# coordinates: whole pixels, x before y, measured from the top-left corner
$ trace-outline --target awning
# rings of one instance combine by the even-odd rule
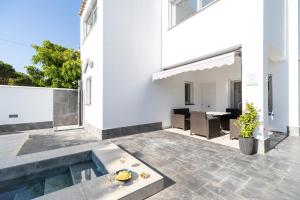
[[[227,65],[231,65],[234,64],[235,60],[235,52],[232,52],[228,53],[216,56],[202,60],[188,64],[174,68],[155,73],[151,76],[153,81],[170,77],[176,75],[186,72],[190,72],[193,71],[210,69]]]

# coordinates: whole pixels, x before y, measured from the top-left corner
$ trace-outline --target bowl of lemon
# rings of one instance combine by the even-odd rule
[[[115,179],[118,181],[120,181],[124,182],[128,181],[132,178],[133,172],[130,170],[126,169],[122,169],[116,172],[115,173]]]

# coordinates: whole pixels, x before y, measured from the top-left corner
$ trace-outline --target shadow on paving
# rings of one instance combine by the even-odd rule
[[[18,155],[22,155],[34,153],[51,150],[61,148],[67,147],[84,144],[93,142],[97,142],[100,140],[95,137],[87,136],[82,133],[78,133],[75,131],[65,131],[63,132],[47,134],[34,134],[29,136],[29,138],[24,144],[18,153]]]

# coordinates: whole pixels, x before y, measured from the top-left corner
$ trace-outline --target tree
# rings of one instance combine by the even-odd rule
[[[78,84],[77,82],[81,76],[81,68],[80,53],[73,49],[66,48],[60,45],[52,43],[49,41],[45,40],[41,46],[36,45],[32,45],[36,52],[36,53],[32,58],[33,66],[26,66],[25,68],[31,79],[36,85],[43,87],[68,88],[77,88]]]
[[[16,72],[15,76],[14,74],[14,78],[9,78],[8,83],[8,85],[23,86],[36,86],[36,85],[31,79],[29,75],[19,72]]]
[[[14,68],[9,64],[6,63],[2,61],[0,61],[0,84],[5,85],[9,84],[8,83],[9,78],[14,77],[16,72]]]

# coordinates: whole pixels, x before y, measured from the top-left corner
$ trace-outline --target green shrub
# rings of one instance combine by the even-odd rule
[[[258,113],[257,109],[254,107],[253,103],[247,103],[246,105],[246,109],[243,115],[241,115],[237,121],[235,123],[236,126],[240,128],[240,137],[249,138],[251,138],[253,135],[253,131],[257,128],[259,127],[260,123],[258,119],[257,120]]]

